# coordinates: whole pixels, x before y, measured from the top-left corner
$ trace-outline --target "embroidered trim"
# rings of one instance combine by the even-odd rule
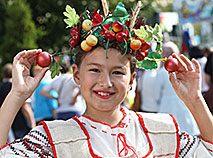
[[[78,117],[73,117],[72,119],[78,123],[80,127],[83,131],[84,133],[87,137],[87,144],[88,142],[89,151],[92,156],[92,157],[97,158],[103,158],[95,154],[92,148],[90,140],[90,137],[86,129],[83,125],[77,118]]]
[[[120,133],[119,133],[117,137],[117,145],[118,153],[119,157],[127,156],[128,152],[128,148],[129,149],[134,153],[134,155],[138,158],[138,155],[136,153],[136,149],[133,147],[128,145],[126,141],[126,136],[124,134]],[[119,143],[119,139],[120,141],[123,145],[123,149],[120,150]],[[124,151],[125,152],[124,155],[120,154]],[[122,139],[123,137],[123,141]]]
[[[209,143],[213,145],[213,142],[211,142],[207,140],[206,140],[200,135],[201,140],[203,140],[205,142]]]
[[[47,125],[44,121],[41,122],[37,125],[43,125],[45,131],[49,139],[49,142],[52,148],[54,156],[54,158],[57,158],[57,155],[55,145],[53,144],[53,140]]]
[[[183,134],[182,132],[180,139],[185,141],[186,142],[184,146],[183,147],[179,149],[179,157],[183,157],[184,158],[189,152],[193,147],[195,145],[196,141],[196,137],[193,137],[184,132]]]
[[[176,156],[174,157],[178,158],[179,156],[180,140],[179,131],[178,125],[173,115],[169,114],[169,115],[172,119],[175,125],[176,129],[177,133],[176,131],[177,143]]]
[[[5,145],[0,148],[0,150],[1,150],[6,147],[8,146],[8,141]]]
[[[153,146],[151,142],[150,137],[149,137],[147,128],[145,126],[144,121],[142,115],[141,115],[137,113],[136,112],[137,117],[138,115],[139,121],[141,125],[148,140],[150,148],[149,152],[142,158],[147,158],[151,153],[153,150]]]
[[[95,120],[89,117],[84,115],[78,116],[75,117],[83,117],[88,119],[93,122],[98,123],[109,126],[111,129],[116,128],[118,127],[123,128],[125,127],[126,123],[123,122],[123,121],[127,115],[125,110],[122,106],[120,110],[123,114],[123,116],[120,122],[120,125],[112,126],[109,124],[98,121]],[[130,123],[130,120],[129,121]]]

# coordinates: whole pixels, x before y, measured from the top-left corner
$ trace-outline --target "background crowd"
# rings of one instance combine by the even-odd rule
[[[0,34],[4,36],[0,40],[0,52],[7,52],[0,55],[3,60],[0,66],[2,67],[0,77],[1,81],[0,88],[0,106],[11,89],[12,81],[12,57],[18,52],[23,49],[28,49],[40,47],[49,52],[57,52],[64,49],[67,44],[67,30],[65,30],[62,13],[65,5],[70,1],[57,1],[57,4],[50,1],[45,1],[46,5],[41,1],[35,1],[31,0],[23,1],[10,1],[10,3],[3,0],[0,0],[0,19],[5,25],[0,27]],[[58,61],[62,67],[61,74],[52,80],[48,71],[32,96],[24,104],[18,113],[12,126],[8,141],[22,137],[38,124],[42,121],[48,121],[57,119],[66,120],[76,115],[81,115],[85,109],[85,104],[78,87],[72,78],[71,62],[69,59]],[[199,131],[196,123],[190,112],[181,100],[177,96],[172,87],[166,70],[164,69],[163,62],[160,62],[157,70],[138,70],[136,78],[132,88],[129,92],[123,103],[124,106],[135,111],[139,111],[159,113],[170,113],[175,117],[180,127],[180,131],[185,131],[192,135],[199,135]],[[202,71],[202,92],[211,111],[213,114],[213,98],[210,97],[213,95],[213,49],[209,47],[191,46],[185,54],[189,59],[196,58],[200,64]],[[183,52],[180,49],[180,43],[170,40],[165,32],[162,57],[168,57],[173,53],[179,54]],[[142,10],[143,15],[146,15],[148,23],[152,23],[156,22],[153,15],[154,11],[151,4],[154,0],[144,3]],[[80,12],[86,6],[94,5],[97,8],[101,5],[95,0],[91,2],[86,0],[82,1],[73,1],[72,3]],[[31,73],[33,77],[41,68],[34,64]],[[130,3],[128,3],[127,8],[131,8],[134,4],[134,0]],[[117,3],[117,1],[111,1],[108,3]],[[25,41],[22,41],[23,34]],[[66,36],[61,37],[62,33]],[[11,25],[15,20],[15,24]],[[149,22],[150,19],[154,20]],[[108,6],[114,6],[112,4]]]

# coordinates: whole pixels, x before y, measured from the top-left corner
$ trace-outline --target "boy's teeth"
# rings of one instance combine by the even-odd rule
[[[97,92],[99,95],[106,96],[111,95],[109,93]]]

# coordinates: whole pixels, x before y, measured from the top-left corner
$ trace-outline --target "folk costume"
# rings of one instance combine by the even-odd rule
[[[51,122],[44,122],[32,130],[22,139],[17,140],[0,148],[0,158],[17,157],[28,157],[32,158],[36,157],[47,158],[73,158],[80,157],[84,158],[92,157],[97,158],[104,157],[118,157],[157,158],[161,157],[166,158],[190,158],[213,157],[213,142],[206,141],[199,137],[193,137],[185,133],[179,133],[178,125],[172,115],[164,114],[157,114],[135,113],[123,107],[119,110],[123,113],[123,117],[118,125],[113,127],[108,124],[94,120],[89,117],[84,115],[74,117],[66,121],[58,120]],[[140,0],[132,14],[129,14],[122,3],[118,3],[113,13],[109,13],[106,1],[103,0],[104,15],[95,10],[92,13],[87,10],[79,17],[73,8],[67,6],[64,14],[67,18],[65,21],[71,29],[71,38],[69,43],[71,47],[73,60],[80,49],[85,52],[90,51],[98,44],[106,49],[106,59],[107,57],[107,49],[110,47],[121,49],[124,54],[129,53],[137,58],[137,68],[152,69],[157,68],[157,62],[163,60],[160,55],[161,51],[162,34],[159,26],[157,24],[153,29],[151,26],[145,25],[141,18],[137,18],[141,5]],[[56,62],[50,66],[50,71],[53,71],[52,75],[53,77],[57,74],[58,66]],[[151,42],[155,41],[157,46],[154,52],[148,52]]]
[[[127,157],[150,158],[158,157],[167,158],[209,158],[213,157],[213,142],[206,141],[199,137],[193,137],[185,133],[180,133],[176,122],[172,115],[165,114],[135,113],[123,107],[121,110],[124,115],[119,125],[112,127],[108,124],[96,121],[86,115],[78,116],[66,121],[58,120],[50,122],[44,122],[35,128],[27,135],[23,138],[5,146],[0,151],[0,158],[15,157],[23,157],[66,158],[72,158],[80,157],[84,158],[92,157],[97,158],[104,157]]]

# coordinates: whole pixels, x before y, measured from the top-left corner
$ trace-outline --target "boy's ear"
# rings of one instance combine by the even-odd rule
[[[130,82],[129,85],[131,89],[133,83],[136,76],[136,72],[135,72],[131,74]]]
[[[76,83],[76,84],[80,85],[80,81],[79,72],[78,66],[75,64],[72,65],[73,74],[73,78]]]

